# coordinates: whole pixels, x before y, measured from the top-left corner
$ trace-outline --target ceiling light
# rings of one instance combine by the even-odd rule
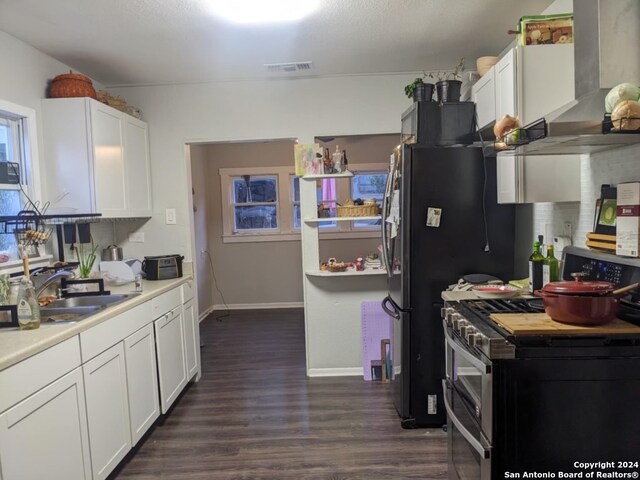
[[[209,7],[215,15],[234,23],[246,24],[288,22],[298,21],[307,16],[318,8],[320,0],[208,0]]]

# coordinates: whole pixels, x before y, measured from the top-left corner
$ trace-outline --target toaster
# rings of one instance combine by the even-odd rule
[[[144,260],[142,264],[142,269],[145,274],[147,280],[162,280],[182,277],[182,261],[184,257],[180,255],[163,255],[161,256],[154,256],[144,257]]]

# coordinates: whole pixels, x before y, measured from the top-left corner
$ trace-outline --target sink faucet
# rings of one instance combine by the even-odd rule
[[[56,281],[65,278],[69,279],[75,277],[75,275],[72,271],[61,270],[54,273],[45,280],[36,290],[36,298],[39,298],[42,293],[45,289]]]

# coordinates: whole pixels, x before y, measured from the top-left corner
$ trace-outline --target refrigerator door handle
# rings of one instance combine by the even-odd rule
[[[391,270],[389,267],[389,261],[387,251],[387,245],[389,238],[387,235],[387,214],[388,216],[387,208],[389,204],[389,194],[390,196],[389,187],[391,184],[391,178],[393,173],[390,168],[387,177],[387,183],[384,187],[384,196],[382,199],[382,262],[384,263],[384,267],[387,271],[387,275],[391,275]]]
[[[391,308],[388,307],[388,305],[391,301],[389,296],[388,296],[384,298],[384,299],[381,303],[381,307],[388,315],[392,317],[396,320],[400,320],[400,314],[391,304]]]

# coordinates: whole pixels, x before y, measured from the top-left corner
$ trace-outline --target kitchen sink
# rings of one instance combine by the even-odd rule
[[[41,321],[43,323],[53,323],[55,324],[75,322],[83,320],[103,309],[106,306],[81,306],[53,307],[49,305],[40,309]]]
[[[80,307],[106,307],[114,305],[133,297],[138,294],[111,294],[109,295],[95,295],[64,298],[56,300],[49,304],[46,308]]]

